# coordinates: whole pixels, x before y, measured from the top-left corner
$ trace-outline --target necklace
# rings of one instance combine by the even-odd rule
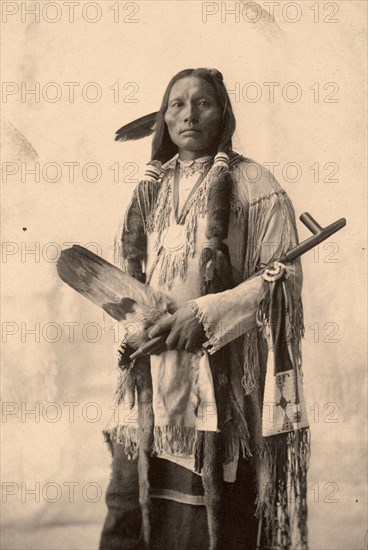
[[[204,163],[199,163],[203,168],[200,172],[198,178],[194,184],[190,189],[190,191],[182,207],[180,217],[178,212],[179,200],[179,184],[181,163],[178,160],[175,167],[174,175],[173,188],[173,202],[175,218],[177,224],[182,223],[185,216],[186,211],[186,207],[193,196],[203,181],[207,174],[210,168],[212,159]],[[190,168],[193,166],[191,164]]]
[[[196,159],[192,161],[188,162],[178,159],[179,169],[179,177],[188,177],[192,175],[197,172],[203,173],[208,171],[208,165],[213,162],[213,157],[204,157],[201,159]]]
[[[190,202],[194,195],[201,185],[208,173],[211,167],[211,163],[206,162],[206,167],[205,171],[200,173],[199,177],[193,186],[183,206],[180,217],[178,213],[178,202],[180,171],[180,164],[177,160],[174,172],[172,200],[173,200],[173,210],[176,223],[169,224],[163,231],[160,238],[160,243],[156,257],[150,269],[146,279],[146,284],[150,283],[153,273],[160,260],[162,255],[167,251],[171,255],[184,254],[189,245],[188,241],[187,230],[184,225],[185,218],[190,208]]]

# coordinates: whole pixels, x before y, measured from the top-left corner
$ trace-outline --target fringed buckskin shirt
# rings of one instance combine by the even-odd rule
[[[233,153],[230,158],[231,204],[227,243],[235,287],[216,294],[200,295],[199,261],[203,248],[212,246],[206,237],[207,217],[206,203],[211,179],[211,162],[206,158],[197,160],[203,167],[203,178],[199,180],[201,170],[189,176],[192,192],[180,188],[187,179],[176,156],[164,165],[157,198],[152,215],[146,219],[147,251],[144,270],[148,275],[151,288],[165,293],[176,308],[188,304],[203,325],[208,340],[197,354],[171,350],[150,357],[152,386],[153,428],[152,452],[158,456],[175,462],[193,471],[197,431],[223,431],[225,444],[223,473],[225,481],[234,482],[240,452],[244,456],[253,456],[257,466],[258,490],[257,506],[273,523],[278,491],[286,491],[285,487],[276,489],[275,470],[282,445],[293,450],[285,459],[292,476],[298,476],[298,468],[306,469],[308,450],[308,435],[298,436],[298,430],[308,426],[302,393],[299,344],[303,331],[301,303],[302,272],[299,260],[287,265],[286,287],[289,298],[287,309],[290,315],[298,373],[293,380],[300,403],[298,413],[290,416],[286,425],[277,417],[268,420],[262,414],[267,365],[270,361],[270,346],[259,322],[260,305],[269,291],[269,285],[261,275],[251,276],[298,244],[298,239],[293,207],[288,196],[268,170],[254,161]],[[225,360],[231,377],[225,419],[220,426],[209,358],[225,346],[227,351]],[[111,425],[108,433],[134,457],[137,443],[138,418],[131,414],[129,423]],[[279,508],[279,523],[284,521],[280,514],[287,514],[287,498]],[[127,395],[123,392],[118,396],[119,406],[126,408]],[[285,436],[282,444],[278,440],[279,435]],[[307,539],[304,532],[300,540]]]

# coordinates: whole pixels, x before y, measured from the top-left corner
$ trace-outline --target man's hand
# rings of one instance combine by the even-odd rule
[[[171,316],[165,316],[159,320],[149,329],[148,334],[150,338],[158,336],[166,337],[166,349],[190,352],[196,352],[206,340],[206,336],[203,325],[197,318],[189,306],[185,305],[180,308]],[[157,354],[161,351],[155,349],[152,353]]]

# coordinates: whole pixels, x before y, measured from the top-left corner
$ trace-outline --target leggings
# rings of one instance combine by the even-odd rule
[[[137,460],[128,460],[121,445],[115,444],[113,450],[112,476],[106,494],[108,512],[101,535],[100,550],[143,550],[141,527],[141,512],[139,502]],[[151,498],[150,509],[151,535],[151,550],[205,550],[209,548],[206,507],[202,505],[183,504],[175,501],[158,498]],[[258,521],[254,516],[256,495],[255,486],[255,477],[251,462],[240,458],[236,483],[224,483],[222,523],[222,538],[219,550],[255,550],[257,545]],[[188,483],[199,494],[201,490],[201,478],[188,470],[158,458],[152,458],[150,465],[150,479],[155,484],[166,478],[172,484],[175,476],[183,486],[183,492],[188,492]],[[164,476],[165,468],[168,474]]]

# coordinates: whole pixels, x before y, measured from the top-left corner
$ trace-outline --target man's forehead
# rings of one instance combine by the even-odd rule
[[[169,99],[178,96],[188,96],[199,94],[201,95],[214,96],[216,95],[214,88],[211,84],[202,79],[198,77],[193,76],[189,76],[181,79],[176,82],[173,86],[170,92]]]

